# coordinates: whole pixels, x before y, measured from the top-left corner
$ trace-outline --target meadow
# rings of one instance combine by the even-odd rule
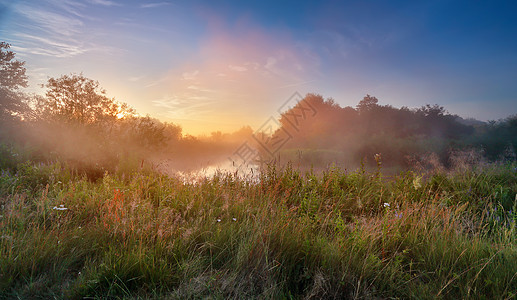
[[[515,112],[515,89],[508,88],[516,65],[512,7],[479,7],[419,5],[393,10],[383,4],[304,6],[303,1],[242,11],[216,17],[219,11],[234,11],[228,3],[212,11],[209,4],[180,5],[157,0],[146,4],[101,0],[92,1],[12,1],[13,5],[0,2],[0,16],[13,20],[16,26],[1,28],[17,46],[0,40],[0,299],[517,299],[517,114],[493,121],[488,119]],[[78,72],[52,77],[73,68],[98,76],[130,102],[117,101],[98,82]],[[351,99],[371,89],[400,108],[367,94],[352,107]],[[302,94],[290,89],[331,91],[342,99],[326,98],[317,93]],[[246,173],[213,169],[226,165],[246,166]],[[32,61],[30,84],[25,65],[13,50]],[[463,118],[439,104],[423,103],[440,98]],[[129,103],[154,116],[139,114]],[[264,9],[268,18],[252,17]]]
[[[64,164],[32,162],[14,148],[2,147],[0,185],[0,298],[137,299],[257,298],[312,299],[324,298],[367,299],[401,298],[406,299],[511,299],[517,296],[517,246],[516,219],[517,166],[515,162],[478,164],[456,169],[400,172],[396,175],[384,176],[380,161],[377,170],[346,170],[334,165],[321,173],[297,170],[289,164],[282,166],[270,165],[255,177],[219,172],[212,177],[189,181],[159,173],[144,164],[130,162],[94,181]]]

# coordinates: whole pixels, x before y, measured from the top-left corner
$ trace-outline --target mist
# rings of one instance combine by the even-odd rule
[[[207,135],[194,136],[183,132],[181,124],[161,121],[149,115],[143,116],[127,104],[110,97],[98,81],[76,73],[47,78],[44,95],[34,95],[23,91],[27,86],[24,63],[17,60],[7,43],[2,43],[4,61],[9,80],[2,86],[2,128],[0,139],[11,147],[22,148],[36,160],[48,162],[59,161],[94,181],[113,171],[121,173],[147,168],[170,175],[193,173],[212,176],[216,171],[246,174],[274,165],[282,168],[287,165],[301,170],[319,172],[335,167],[353,170],[360,168],[372,169],[381,168],[387,173],[395,173],[405,170],[433,168],[448,168],[457,164],[458,157],[466,157],[463,153],[475,153],[477,160],[494,161],[515,160],[517,116],[512,116],[496,121],[484,122],[473,119],[464,119],[448,112],[446,108],[437,104],[427,104],[417,108],[402,107],[398,108],[388,104],[382,105],[377,97],[367,94],[353,106],[341,106],[338,101],[313,93],[302,95],[296,92],[278,109],[279,117],[270,117],[258,129],[243,123],[236,132],[214,131]]]
[[[75,94],[80,97],[67,104],[61,97],[67,93],[57,95],[51,93],[30,100],[23,115],[5,123],[1,138],[29,151],[38,161],[61,161],[94,181],[109,173],[131,172],[147,168],[169,175],[196,174],[200,176],[211,176],[217,171],[246,175],[272,164],[282,168],[288,166],[304,171],[319,172],[335,167],[353,171],[359,168],[374,169],[381,167],[386,174],[394,173],[406,170],[456,167],[458,158],[472,152],[476,161],[502,161],[515,159],[515,145],[516,116],[489,123],[468,121],[447,112],[445,108],[437,105],[428,105],[418,108],[396,108],[390,105],[379,105],[376,97],[367,95],[354,107],[341,107],[332,98],[326,99],[317,94],[308,94],[283,111],[279,119],[269,121],[281,125],[275,129],[268,125],[254,130],[249,125],[231,133],[216,131],[208,135],[194,136],[182,133],[181,125],[163,122],[149,116],[141,116],[127,105],[105,97],[98,83],[81,75],[73,74],[50,80],[58,85],[49,88],[65,88],[59,85],[75,80]],[[79,109],[75,101],[95,97],[99,100],[97,104],[84,105]],[[87,85],[95,85],[94,89],[86,91]]]

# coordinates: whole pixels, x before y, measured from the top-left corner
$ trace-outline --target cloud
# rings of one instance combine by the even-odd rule
[[[306,76],[313,76],[317,73],[305,74],[303,70],[315,70],[318,62],[306,55],[296,47],[296,43],[288,36],[278,35],[253,27],[248,30],[244,30],[247,34],[235,34],[230,30],[216,27],[202,44],[199,52],[190,61],[203,61],[200,65],[190,63],[189,67],[195,67],[202,75],[197,79],[206,82],[205,86],[223,86],[229,81],[242,83],[241,87],[232,87],[242,94],[244,88],[251,88],[250,92],[261,90],[267,87],[302,81],[306,81]],[[228,73],[224,70],[234,71]]]
[[[167,113],[165,114],[170,118],[174,118],[178,119],[187,118],[198,118],[204,116],[210,115],[214,107],[210,108],[210,104],[214,102],[207,97],[197,96],[186,93],[180,94],[175,94],[156,99],[151,102],[157,107],[165,109]]]
[[[56,12],[52,12],[42,8],[21,4],[15,7],[16,12],[23,17],[30,21],[24,25],[25,28],[34,30],[43,31],[47,34],[57,34],[63,36],[71,36],[80,32],[79,27],[83,26],[83,22],[77,18],[72,18]]]
[[[74,39],[62,39],[56,40],[48,38],[44,38],[43,36],[38,36],[21,33],[15,33],[14,36],[26,41],[25,43],[28,47],[18,46],[14,46],[13,49],[24,53],[55,57],[63,58],[70,57],[85,53],[87,51],[82,43]]]
[[[153,3],[142,4],[140,7],[141,8],[154,8],[158,7],[171,5],[171,3],[167,2],[157,2]]]
[[[127,80],[131,82],[136,82],[140,81],[146,77],[147,76],[131,76],[133,77],[129,77]]]
[[[80,10],[84,9],[86,7],[85,3],[79,1],[71,0],[48,0],[53,6],[66,12],[71,15],[84,19],[94,19],[94,18],[80,12]]]
[[[84,8],[84,4],[70,0],[59,1],[51,0],[48,5],[29,5],[21,3],[16,4],[13,9],[18,18],[17,30],[11,35],[17,39],[16,45],[21,54],[30,54],[62,58],[66,58],[76,56],[84,53],[91,49],[98,48],[91,44],[87,44],[82,36],[84,29],[84,23],[80,10]]]
[[[184,72],[182,75],[182,79],[187,80],[192,80],[196,79],[196,78],[199,73],[199,71],[197,70],[189,72]]]
[[[89,0],[90,3],[98,5],[107,6],[122,6],[121,4],[113,1],[107,0]]]
[[[295,87],[299,87],[304,85],[308,85],[308,84],[316,82],[316,80],[310,80],[308,81],[297,82],[295,83],[289,84],[282,86],[277,87],[278,89],[282,89]]]
[[[213,90],[209,89],[199,86],[195,85],[191,85],[187,87],[187,89],[192,90],[198,91],[201,92],[205,92],[209,93],[216,92]]]
[[[233,65],[229,65],[228,68],[234,71],[241,72],[247,71],[248,69],[246,67]]]
[[[161,111],[169,110],[167,117],[174,120],[191,118],[204,122],[222,122],[227,119],[236,124],[249,124],[257,127],[278,110],[279,104],[300,88],[306,89],[319,75],[318,61],[301,51],[291,37],[265,31],[257,27],[252,27],[240,34],[231,29],[219,28],[210,23],[206,39],[200,41],[198,51],[183,59],[184,63],[172,66],[158,86],[152,88],[168,91],[169,98],[151,102]]]
[[[275,65],[277,61],[276,58],[272,57],[268,57],[266,63],[264,67],[267,69],[272,69]]]

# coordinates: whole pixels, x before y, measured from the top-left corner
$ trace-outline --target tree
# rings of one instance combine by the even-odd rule
[[[417,113],[425,117],[432,118],[436,118],[441,117],[447,114],[449,114],[448,113],[443,106],[439,106],[438,104],[431,105],[429,104],[425,104],[427,105],[423,106],[416,111]]]
[[[19,90],[20,88],[28,86],[26,72],[23,62],[15,60],[15,53],[9,50],[10,44],[4,42],[0,42],[0,116],[1,120],[12,119],[15,115],[20,116],[28,107],[24,100],[24,95]]]
[[[368,111],[371,111],[374,107],[378,106],[378,99],[375,97],[368,94],[358,103],[357,108],[357,110],[361,113]]]
[[[169,137],[165,135],[165,130],[166,126],[158,120],[154,119],[149,116],[144,117],[139,117],[135,119],[136,121],[135,127],[133,133],[136,142],[140,145],[146,147],[155,147],[164,146],[166,142]]]
[[[10,44],[4,42],[0,42],[0,86],[11,89],[16,90],[21,87],[27,87],[28,85],[27,81],[26,70],[24,66],[25,62],[14,60],[15,53],[9,50]]]
[[[107,97],[105,90],[100,87],[98,82],[83,76],[83,75],[72,74],[70,75],[64,75],[58,78],[50,78],[45,86],[47,88],[46,97],[39,100],[38,107],[43,118],[60,121],[68,124],[87,125],[105,125],[123,117],[134,114],[134,110],[130,108],[127,104],[122,104],[114,100]]]

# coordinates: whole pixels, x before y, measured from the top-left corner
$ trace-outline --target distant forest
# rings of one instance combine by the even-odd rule
[[[183,134],[181,126],[138,114],[126,104],[108,98],[99,83],[80,74],[73,74],[47,79],[45,96],[32,95],[22,91],[29,84],[24,63],[17,60],[8,43],[2,42],[0,48],[0,162],[3,167],[16,166],[25,160],[46,161],[63,161],[93,178],[100,178],[104,172],[122,168],[121,162],[131,161],[135,165],[169,159],[173,161],[172,167],[180,169],[191,165],[195,161],[215,161],[228,158],[243,141],[257,135],[249,126],[230,134],[215,132],[208,136],[197,137]],[[387,105],[379,105],[377,98],[367,95],[354,107],[342,107],[333,100],[314,94],[308,94],[295,106],[284,112],[279,120],[281,126],[269,139],[285,140],[285,133],[289,132],[289,140],[274,152],[266,152],[259,142],[254,144],[265,159],[290,160],[309,165],[325,165],[332,162],[378,164],[382,156],[382,163],[387,166],[410,167],[423,162],[423,158],[433,156],[437,163],[445,167],[453,163],[456,153],[476,152],[476,159],[497,160],[515,160],[515,150],[517,146],[517,115],[498,121],[482,122],[450,114],[440,105],[428,105],[413,109],[405,107],[397,108]],[[290,118],[294,115],[299,115],[302,105],[310,105],[313,114],[297,119],[295,125]],[[25,157],[13,156],[13,148],[21,149]]]
[[[365,163],[375,164],[375,154],[380,155],[384,164],[410,167],[415,163],[429,163],[429,156],[433,155],[437,163],[445,167],[450,166],[458,155],[470,155],[471,159],[500,160],[516,160],[515,150],[517,146],[517,114],[502,120],[485,122],[472,119],[465,119],[447,112],[445,108],[436,104],[411,109],[407,107],[397,108],[390,105],[379,105],[376,97],[367,95],[354,107],[341,107],[332,99],[325,100],[321,95],[309,94],[294,107],[282,114],[280,121],[282,127],[275,133],[279,138],[287,132],[291,133],[283,153],[295,159],[297,154],[303,159],[303,149],[311,154],[306,157],[308,163],[320,160],[355,161],[365,160]]]

